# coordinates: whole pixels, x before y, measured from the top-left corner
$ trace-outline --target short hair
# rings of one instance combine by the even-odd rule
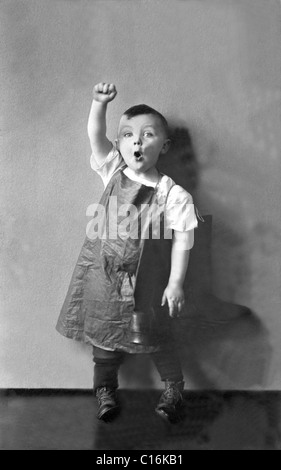
[[[159,112],[153,108],[145,104],[140,104],[131,107],[124,112],[123,115],[124,115],[129,119],[130,119],[139,115],[150,114],[157,116],[160,120],[167,136],[169,135],[169,128],[168,123],[164,116]]]

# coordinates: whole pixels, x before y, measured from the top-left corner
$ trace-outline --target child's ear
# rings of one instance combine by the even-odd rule
[[[164,143],[161,151],[160,154],[166,154],[170,147],[171,141],[170,139],[166,139]]]

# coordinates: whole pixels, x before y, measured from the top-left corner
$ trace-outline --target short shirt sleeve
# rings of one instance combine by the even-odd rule
[[[195,229],[198,225],[198,221],[196,215],[195,209],[192,196],[184,189],[180,185],[175,185],[171,189],[167,199],[166,208],[166,224],[167,228],[181,232],[186,232]]]
[[[90,158],[90,162],[91,168],[102,178],[105,188],[115,172],[123,166],[124,161],[118,150],[113,145],[112,149],[107,156],[101,166],[96,161],[95,156],[92,154]]]

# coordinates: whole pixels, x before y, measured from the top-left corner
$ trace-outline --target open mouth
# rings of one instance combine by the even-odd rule
[[[139,161],[142,159],[142,155],[140,151],[135,151],[134,154],[135,158]]]

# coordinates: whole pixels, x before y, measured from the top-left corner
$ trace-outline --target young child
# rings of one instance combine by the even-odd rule
[[[99,405],[97,417],[105,421],[113,419],[120,408],[116,393],[118,386],[118,372],[126,354],[149,353],[166,387],[155,410],[161,417],[171,422],[178,421],[183,403],[182,393],[184,386],[182,370],[172,332],[172,322],[182,311],[185,303],[183,287],[189,260],[189,252],[193,245],[194,232],[197,222],[191,195],[167,176],[159,173],[157,166],[158,159],[168,151],[170,144],[167,121],[160,113],[146,105],[138,105],[129,109],[123,114],[119,123],[117,139],[113,145],[106,136],[106,116],[107,106],[115,97],[117,92],[114,84],[99,83],[94,87],[92,104],[88,124],[88,133],[92,149],[91,166],[102,178],[105,189],[97,210],[103,209],[101,219],[94,217],[93,224],[88,225],[87,234],[72,277],[69,289],[56,328],[64,336],[91,344],[95,363],[94,374],[94,390]],[[154,208],[159,218],[153,217],[147,208]],[[159,222],[155,232],[155,220]],[[99,221],[98,232],[94,229]]]

